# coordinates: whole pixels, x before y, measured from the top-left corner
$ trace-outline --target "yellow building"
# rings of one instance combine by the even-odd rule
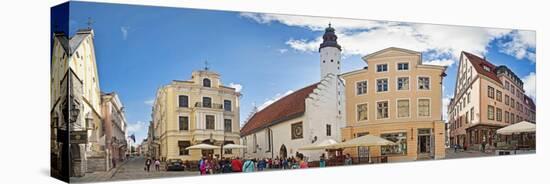
[[[240,155],[238,150],[226,150],[221,154],[220,149],[214,150],[186,150],[186,148],[192,145],[203,143],[211,144],[219,146],[223,144],[232,143],[239,144],[239,101],[240,93],[233,88],[222,85],[219,74],[207,69],[204,70],[194,71],[190,80],[183,81],[175,80],[169,84],[160,88],[157,92],[152,114],[154,131],[159,140],[159,148],[158,153],[162,160],[172,159],[193,160],[198,160],[204,155],[208,156],[231,157]]]
[[[403,161],[435,158],[436,159],[445,158],[445,128],[442,118],[442,81],[446,67],[422,64],[421,53],[404,49],[391,47],[368,55],[361,58],[369,65],[363,69],[341,74],[346,83],[345,94],[346,114],[347,126],[341,130],[342,140],[349,140],[366,134],[375,135],[397,143],[395,146],[382,146],[366,148],[349,149],[343,151],[349,153],[354,157],[369,157],[378,158],[387,156],[388,161]]]

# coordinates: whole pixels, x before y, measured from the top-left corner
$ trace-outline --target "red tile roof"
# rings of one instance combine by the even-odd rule
[[[462,53],[465,55],[472,64],[478,73],[496,81],[497,82],[501,83],[500,79],[497,77],[497,73],[496,71],[497,67],[485,59],[483,58],[481,58],[473,54],[463,51]],[[490,68],[490,71],[485,70],[482,66],[486,66]]]
[[[246,124],[242,127],[240,132],[242,137],[256,132],[268,126],[270,126],[301,115],[305,112],[305,100],[313,90],[317,87],[318,83],[316,83],[301,89],[282,98],[261,110],[255,113]]]
[[[536,104],[534,102],[529,96],[525,95],[524,94],[525,101],[527,105],[528,105],[531,110],[536,110]]]

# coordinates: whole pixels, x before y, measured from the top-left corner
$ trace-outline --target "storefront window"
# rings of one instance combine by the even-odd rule
[[[380,138],[381,137],[388,140],[396,143],[398,145],[385,146],[381,146],[381,154],[384,155],[406,155],[407,153],[407,133],[403,132],[398,132],[400,133],[393,133],[381,134]]]

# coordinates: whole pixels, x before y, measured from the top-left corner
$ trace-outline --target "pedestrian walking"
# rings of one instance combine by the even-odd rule
[[[319,167],[325,167],[326,165],[325,154],[324,153],[320,156]]]
[[[222,170],[221,168],[222,172],[223,173],[231,173],[232,171],[232,167],[231,160],[228,158],[226,158],[224,162],[223,160]]]
[[[308,168],[308,164],[304,159],[304,157],[302,153],[298,153],[297,158],[296,156],[297,160],[297,164],[300,169],[304,168]]]
[[[246,161],[244,162],[242,171],[245,172],[254,172],[254,162],[250,159],[246,159]]]
[[[352,159],[349,153],[345,155],[345,157],[344,164],[347,165],[352,165],[353,160]]]
[[[144,170],[148,172],[150,171],[150,167],[152,163],[151,164],[152,160],[149,158],[148,158],[145,163],[145,167]]]
[[[240,157],[237,157],[231,161],[232,172],[242,172],[243,165],[240,159],[238,158]]]
[[[160,171],[160,160],[158,159],[156,159],[154,165],[155,163],[155,169],[156,171]]]
[[[265,167],[266,169],[266,164],[265,159],[260,159],[258,162],[258,171],[263,171],[264,169]]]
[[[200,175],[205,175],[206,173],[206,163],[205,165],[206,160],[205,157],[202,157],[200,161],[199,159],[199,169]]]

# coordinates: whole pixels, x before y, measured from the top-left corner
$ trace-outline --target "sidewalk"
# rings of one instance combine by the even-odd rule
[[[108,171],[103,171],[90,173],[86,173],[85,176],[81,177],[72,177],[70,178],[70,182],[76,182],[80,183],[91,182],[110,181],[111,179],[116,173],[121,168],[130,160],[134,158],[130,158],[120,163],[118,163],[116,168],[112,168]]]

